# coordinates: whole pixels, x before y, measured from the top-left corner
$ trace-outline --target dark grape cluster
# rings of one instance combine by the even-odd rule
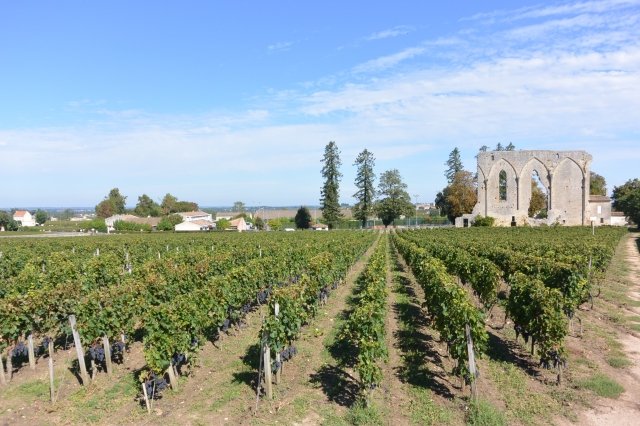
[[[336,290],[338,288],[339,282],[338,280],[334,281],[330,288],[333,290]]]
[[[226,318],[223,322],[220,328],[222,332],[226,332],[228,330],[231,323],[230,319],[228,318]]]
[[[187,359],[185,354],[181,354],[175,353],[172,358],[172,362],[174,366],[178,367],[186,363]]]
[[[257,300],[258,304],[264,304],[267,300],[271,292],[271,289],[269,288],[264,289],[266,290],[261,290],[257,295]]]
[[[272,368],[274,373],[280,369],[283,363],[290,360],[297,354],[297,350],[295,346],[288,346],[290,347],[286,348],[280,352],[280,361],[276,361],[273,363]]]
[[[281,350],[280,356],[282,361],[287,361],[291,359],[297,354],[297,350],[295,346],[290,346],[282,351]]]
[[[245,316],[251,309],[252,305],[249,303],[248,303],[242,306],[242,312]]]
[[[555,350],[551,350],[546,356],[541,357],[540,362],[540,366],[546,369],[555,368],[561,367],[566,368],[566,360],[561,358],[559,352]]]
[[[45,336],[41,343],[41,344],[38,348],[38,354],[43,354],[47,352],[49,344],[52,339],[50,337],[46,336]]]
[[[160,392],[168,387],[168,383],[164,377],[159,377],[153,373],[151,373],[150,378],[146,380],[144,384],[147,392],[147,397],[150,399],[158,399],[160,395]]]
[[[124,360],[124,353],[126,349],[126,344],[123,342],[115,342],[111,347],[111,355],[113,360],[118,363],[122,363]]]
[[[525,329],[524,331],[523,327],[517,324],[514,327],[514,328],[516,335],[516,340],[521,335],[522,335],[525,341],[527,344],[530,336],[529,334]]]
[[[319,292],[318,290],[317,298],[322,302],[320,303],[326,304],[327,302],[329,291],[327,286],[325,286]]]
[[[28,347],[23,343],[25,342],[18,342],[14,349],[12,351],[12,358],[28,357]]]
[[[98,343],[91,345],[89,349],[89,354],[90,358],[96,362],[96,363],[101,364],[106,361],[105,360],[105,354],[104,349],[102,345]]]

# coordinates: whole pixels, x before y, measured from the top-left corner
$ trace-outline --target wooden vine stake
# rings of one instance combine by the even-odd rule
[[[6,384],[5,372],[4,368],[4,364],[2,359],[2,355],[0,352],[0,381],[3,385]]]
[[[35,354],[32,334],[29,334],[27,338],[28,348],[28,355],[30,367],[31,370],[35,370],[36,368]]]
[[[69,315],[69,321],[73,336],[77,354],[78,361],[79,363],[82,382],[82,385],[88,385],[90,382],[86,367],[84,353],[81,342],[80,336],[76,328],[76,319],[75,315]]]
[[[124,333],[121,333],[121,340],[123,344],[122,355],[122,363],[124,364],[125,360],[126,362],[125,356],[126,358],[126,338]]]
[[[272,377],[271,362],[270,349],[267,343],[265,341],[263,348],[263,360],[264,376],[266,392],[268,399],[273,399]]]
[[[465,331],[467,344],[469,371],[471,378],[470,382],[471,390],[471,396],[473,400],[477,400],[477,390],[476,383],[477,371],[476,367],[472,336],[471,335],[469,324],[465,324]]]
[[[104,352],[106,366],[107,374],[110,375],[112,374],[112,367],[111,352],[110,343],[108,338],[106,335],[102,337]]]
[[[8,349],[7,354],[7,380],[9,383],[12,379],[13,368],[12,361],[12,354],[13,348],[11,345]]]
[[[141,385],[142,387],[145,403],[148,413],[149,414],[151,414],[151,411],[149,399],[147,392],[145,383],[143,382]]]
[[[170,365],[167,371],[169,377],[170,385],[173,390],[177,390],[177,383],[176,372],[172,361],[170,361]]]
[[[54,350],[54,346],[53,339],[49,339],[48,346],[49,357],[48,362],[50,382],[50,395],[52,404],[55,403],[55,392],[54,375],[53,356]]]
[[[276,384],[280,384],[281,374],[282,369],[281,356],[279,352],[275,354],[275,356],[276,362],[279,366],[276,371],[275,378],[275,382]],[[274,309],[274,312],[276,319],[279,315],[279,305],[276,301]]]

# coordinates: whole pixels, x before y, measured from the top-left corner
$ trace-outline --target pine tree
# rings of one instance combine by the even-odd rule
[[[323,166],[321,173],[325,180],[321,192],[321,197],[320,201],[323,219],[330,229],[334,229],[342,215],[340,211],[339,194],[339,185],[342,175],[338,169],[341,165],[340,152],[335,142],[331,141],[326,145],[324,156],[322,160]]]
[[[515,149],[515,145],[511,142],[506,146],[505,150],[508,151],[514,151]]]
[[[445,171],[445,175],[449,184],[453,183],[454,176],[459,172],[463,170],[463,167],[460,156],[460,152],[457,147],[449,154],[449,157],[445,164],[449,168]]]
[[[310,212],[307,207],[301,206],[298,210],[294,219],[297,228],[302,229],[309,229],[311,226],[311,222],[312,220]]]
[[[355,180],[355,184],[357,188],[357,192],[353,196],[358,200],[353,209],[353,216],[362,222],[362,227],[366,227],[367,218],[372,215],[373,211],[375,192],[374,184],[375,176],[373,169],[375,165],[375,159],[372,153],[366,149],[359,154],[354,163],[357,168],[357,174]]]

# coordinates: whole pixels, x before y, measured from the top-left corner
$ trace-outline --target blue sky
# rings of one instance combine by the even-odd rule
[[[118,187],[132,206],[143,192],[158,200],[167,192],[202,205],[229,205],[239,199],[250,205],[286,205],[317,204],[321,185],[320,164],[325,144],[334,139],[343,153],[341,201],[353,203],[354,158],[365,147],[375,154],[377,174],[396,167],[420,202],[431,201],[445,184],[444,163],[454,146],[462,150],[464,167],[475,171],[475,155],[480,146],[513,142],[518,149],[586,150],[595,157],[591,168],[606,177],[610,189],[640,175],[640,0],[608,0],[569,2],[501,1],[467,2],[380,1],[336,2],[266,1],[100,2],[2,2],[0,8],[0,178],[3,183],[0,207],[96,205],[113,187]]]

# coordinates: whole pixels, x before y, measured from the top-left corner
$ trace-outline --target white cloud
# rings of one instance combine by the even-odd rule
[[[392,38],[408,34],[414,30],[414,28],[410,26],[406,26],[402,25],[403,26],[398,26],[388,29],[370,34],[369,36],[365,37],[365,41],[371,41]]]
[[[426,49],[423,47],[410,47],[394,54],[381,57],[371,60],[357,66],[353,70],[354,73],[369,73],[382,71],[393,67],[401,62],[415,57],[424,53]]]
[[[512,22],[520,20],[529,19],[545,18],[562,15],[610,12],[636,6],[640,4],[640,0],[602,0],[598,1],[574,2],[561,5],[547,6],[529,6],[513,10],[498,10],[490,12],[485,12],[461,19],[461,21],[479,21],[488,24],[493,24],[499,22]]]
[[[293,45],[295,43],[291,42],[276,42],[278,43],[274,43],[267,46],[268,51],[272,52],[281,51],[286,51],[290,49]]]

